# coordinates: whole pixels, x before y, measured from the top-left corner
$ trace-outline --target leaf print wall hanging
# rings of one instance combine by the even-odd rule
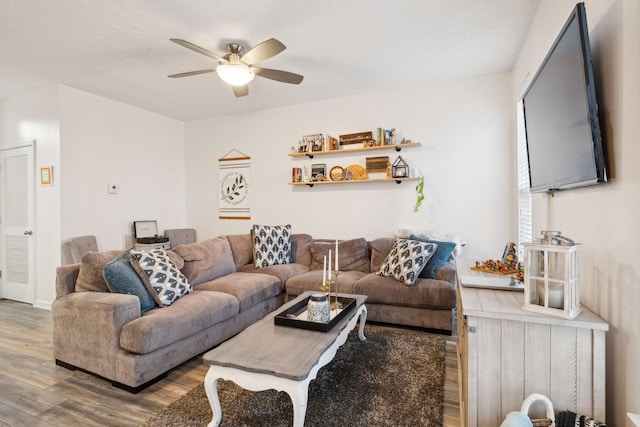
[[[219,219],[250,219],[250,211],[249,192],[250,180],[249,176],[250,172],[250,157],[233,149],[219,160],[220,183],[219,196]],[[240,154],[240,156],[229,156],[234,152]]]

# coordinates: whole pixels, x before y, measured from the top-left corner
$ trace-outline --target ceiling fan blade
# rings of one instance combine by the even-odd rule
[[[272,57],[286,49],[285,45],[276,39],[272,38],[259,44],[254,47],[241,57],[241,61],[247,65],[251,65]]]
[[[274,80],[285,83],[294,84],[298,84],[302,82],[304,77],[300,75],[286,71],[270,69],[255,67],[251,67],[251,68],[257,76]]]
[[[227,63],[228,61],[222,57],[215,54],[207,50],[182,39],[171,38],[170,41],[201,54],[207,56],[216,60],[222,63]]]
[[[173,78],[178,78],[191,76],[201,74],[207,73],[214,72],[217,70],[215,69],[202,69],[204,70],[199,70],[193,71],[174,74],[168,76],[168,77]]]
[[[243,85],[245,86],[232,86],[233,92],[236,97],[240,97],[247,96],[249,92],[248,85]]]

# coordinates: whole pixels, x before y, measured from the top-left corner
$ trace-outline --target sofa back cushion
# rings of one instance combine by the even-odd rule
[[[254,264],[253,253],[254,248],[250,233],[242,234],[227,235],[226,237],[229,242],[235,265],[237,270],[248,264]],[[303,234],[300,233],[291,235],[291,262],[304,265],[308,267],[311,263],[311,258],[310,247],[313,240],[309,234]]]
[[[303,234],[300,233],[291,235],[292,257],[292,262],[295,263],[307,266],[307,267],[311,265],[312,259],[310,248],[313,242],[312,236],[308,234]]]
[[[173,249],[184,261],[182,272],[187,279],[193,286],[228,274],[236,271],[234,261],[229,242],[225,237],[217,237],[215,238],[206,240],[199,242],[177,246]]]
[[[366,239],[361,238],[355,239],[338,242],[338,255],[339,269],[342,271],[358,271],[366,273],[371,272],[369,251]],[[332,269],[335,269],[335,241],[327,240],[319,240],[312,242],[310,250],[312,258],[311,266],[311,270],[322,270],[324,262],[324,256],[326,255],[328,264],[328,258],[329,250],[332,250]]]
[[[389,237],[391,238],[384,238],[378,238],[373,240],[369,243],[369,247],[371,252],[371,265],[370,267],[372,272],[378,272],[385,259],[393,247],[395,243],[395,238]]]
[[[110,292],[103,277],[103,270],[106,264],[116,258],[122,252],[119,250],[113,250],[111,251],[95,252],[91,251],[83,253],[78,276],[75,286],[75,291],[80,292],[86,291],[99,292]]]
[[[241,234],[227,235],[226,238],[228,240],[236,269],[248,264],[253,264],[253,245],[250,234],[246,233],[247,234]]]

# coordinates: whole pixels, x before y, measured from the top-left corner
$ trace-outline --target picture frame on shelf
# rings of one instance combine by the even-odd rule
[[[323,151],[323,145],[324,139],[322,134],[313,134],[311,135],[306,135],[302,137],[302,144],[307,148],[302,152],[314,152]]]
[[[311,181],[322,181],[326,179],[326,164],[322,164],[318,163],[319,164],[312,164],[311,169]]]

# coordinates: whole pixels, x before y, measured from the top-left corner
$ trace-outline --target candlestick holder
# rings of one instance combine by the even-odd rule
[[[335,291],[333,296],[333,300],[332,302],[331,295],[331,288],[329,288],[329,301],[331,309],[332,310],[336,310],[336,311],[342,308],[342,304],[338,302],[338,277],[341,271],[337,270],[333,270],[333,274],[335,278],[332,282],[336,283],[335,284]]]
[[[324,283],[323,281],[320,288],[322,292],[326,294],[328,298],[330,296],[330,292],[332,280],[330,279],[325,279]]]

